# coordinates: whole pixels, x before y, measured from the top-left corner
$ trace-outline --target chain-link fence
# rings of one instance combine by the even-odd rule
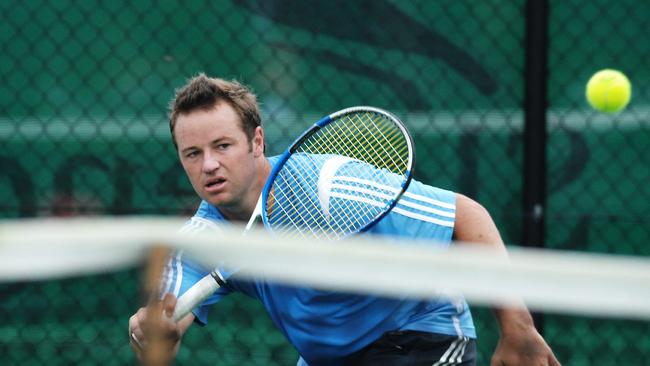
[[[197,73],[241,80],[253,88],[261,100],[270,156],[280,152],[301,130],[323,115],[353,105],[375,105],[400,115],[415,136],[418,180],[475,197],[489,209],[508,243],[519,243],[522,235],[523,155],[526,0],[446,1],[292,1],[288,0],[190,1],[5,1],[0,2],[0,77],[0,217],[147,214],[191,214],[198,201],[177,162],[167,127],[166,108],[175,88]],[[550,0],[548,24],[548,58],[546,245],[552,248],[641,255],[649,255],[650,219],[650,158],[644,145],[650,140],[648,98],[650,43],[645,40],[650,28],[650,3],[626,0],[613,3],[603,0]],[[139,306],[137,271],[82,279],[0,286],[0,357],[9,364],[123,364],[133,362],[126,338],[127,317]],[[191,329],[178,358],[178,364],[261,365],[291,365],[298,357],[257,304],[236,296],[220,304],[206,329]],[[649,323],[641,322],[545,315],[542,328],[560,360],[567,365],[643,364],[650,356]],[[603,115],[589,109],[584,99],[584,86],[592,72],[608,67],[624,70],[634,84],[632,104],[618,115]],[[488,310],[474,309],[479,333],[479,364],[487,364],[499,334]],[[90,301],[78,302],[88,290],[96,294]]]

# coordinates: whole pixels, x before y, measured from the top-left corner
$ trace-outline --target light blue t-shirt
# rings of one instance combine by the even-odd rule
[[[246,281],[231,278],[226,288],[221,288],[193,312],[199,324],[207,324],[209,307],[231,292],[236,291],[260,300],[274,323],[297,350],[301,356],[298,365],[338,365],[343,357],[359,350],[377,339],[386,332],[397,330],[412,330],[474,338],[476,334],[469,308],[464,300],[433,299],[426,301],[390,298],[346,293],[330,292],[301,287],[287,286],[262,280]],[[411,239],[425,239],[435,246],[448,246],[451,242],[455,218],[455,193],[429,186],[414,180],[393,210],[369,230],[371,234],[386,235]],[[166,291],[179,296],[211,270],[197,265],[190,259],[179,254],[169,260],[166,272]],[[181,230],[188,231],[210,230],[217,222],[225,220],[217,208],[203,201],[194,216]],[[268,160],[273,166],[277,161],[277,157],[273,157]]]

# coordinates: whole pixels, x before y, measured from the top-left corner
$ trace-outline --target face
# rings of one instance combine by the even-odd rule
[[[260,192],[265,177],[260,177],[260,167],[264,159],[263,152],[263,130],[258,126],[252,141],[249,141],[241,126],[240,120],[234,109],[228,103],[219,103],[211,110],[198,110],[186,115],[179,116],[176,122],[174,133],[177,142],[180,161],[194,189],[201,198],[216,206],[225,214],[231,218],[248,218],[252,212]]]

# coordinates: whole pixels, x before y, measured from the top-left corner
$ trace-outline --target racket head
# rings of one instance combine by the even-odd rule
[[[271,172],[262,192],[262,221],[267,229],[275,233],[337,240],[353,234],[367,230],[383,218],[396,204],[412,180],[415,156],[412,138],[403,123],[392,113],[375,107],[359,106],[344,109],[324,117],[313,125],[291,144],[281,156]]]

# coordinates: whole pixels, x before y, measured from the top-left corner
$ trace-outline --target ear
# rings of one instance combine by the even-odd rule
[[[256,157],[263,156],[265,148],[264,133],[264,131],[262,127],[258,126],[259,127],[256,127],[252,141],[252,146],[254,157]]]

